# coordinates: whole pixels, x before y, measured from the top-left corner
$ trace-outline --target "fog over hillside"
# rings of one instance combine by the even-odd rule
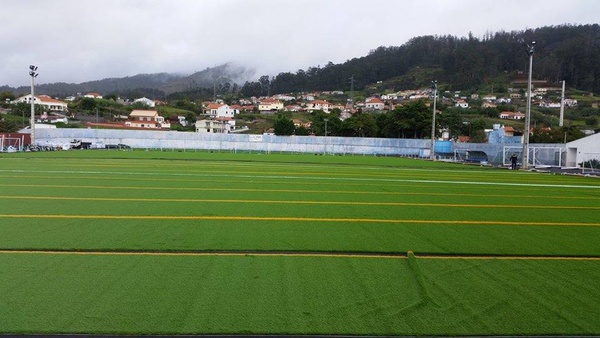
[[[242,85],[247,81],[255,80],[256,73],[255,69],[232,63],[226,63],[219,66],[208,68],[189,75],[185,74],[170,73],[139,74],[134,76],[119,78],[110,78],[80,83],[60,83],[40,84],[35,87],[36,93],[62,97],[89,92],[98,92],[103,94],[116,93],[138,89],[153,89],[166,94],[198,88],[209,88],[219,84]],[[0,91],[8,91],[20,94],[27,94],[31,90],[29,86],[23,86],[16,88],[1,86]]]

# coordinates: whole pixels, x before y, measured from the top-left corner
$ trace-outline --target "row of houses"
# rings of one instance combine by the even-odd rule
[[[246,131],[249,128],[237,128],[233,116],[237,112],[226,105],[215,104],[212,106],[209,105],[209,112],[206,118],[197,120],[195,123],[196,132],[203,133],[233,133]],[[127,120],[122,125],[127,128],[152,129],[158,130],[163,129],[169,130],[172,127],[170,121],[166,120],[155,110],[133,110],[129,115]],[[185,118],[180,116],[179,123],[184,124]]]

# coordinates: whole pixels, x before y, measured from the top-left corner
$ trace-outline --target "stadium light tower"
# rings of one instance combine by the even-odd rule
[[[328,118],[324,118],[325,128],[324,134],[325,138],[324,143],[325,141],[325,153],[327,153],[327,128]]]
[[[433,110],[432,115],[431,141],[430,158],[430,159],[435,161],[435,139],[436,113],[437,91],[437,80],[433,81],[432,81],[434,92]]]
[[[30,119],[31,133],[30,145],[34,145],[35,135],[35,107],[34,84],[34,78],[38,76],[38,75],[37,71],[38,67],[34,65],[30,65],[29,68],[30,70],[29,74],[31,77],[31,115]]]
[[[527,101],[526,112],[523,139],[522,162],[522,169],[527,170],[529,162],[529,139],[531,107],[532,85],[532,70],[533,60],[535,41],[532,41],[530,45],[524,43],[527,49],[527,52],[529,56],[529,71],[528,78]]]

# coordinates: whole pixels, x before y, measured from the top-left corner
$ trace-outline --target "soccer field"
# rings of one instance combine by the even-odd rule
[[[62,152],[0,154],[0,316],[0,333],[180,334],[314,334],[357,335],[600,335],[600,179],[558,175],[388,157],[123,151],[70,151]]]

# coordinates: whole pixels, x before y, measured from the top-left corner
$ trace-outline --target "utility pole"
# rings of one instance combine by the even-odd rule
[[[535,41],[532,41],[531,46],[524,43],[527,48],[527,53],[529,56],[529,68],[528,81],[527,100],[527,104],[523,137],[522,164],[522,169],[528,170],[529,160],[529,143],[530,125],[532,86],[532,70],[533,60]]]
[[[430,158],[431,160],[435,160],[435,145],[436,113],[437,91],[437,80],[433,81],[432,81],[434,92],[433,108],[432,119],[431,140]]]

